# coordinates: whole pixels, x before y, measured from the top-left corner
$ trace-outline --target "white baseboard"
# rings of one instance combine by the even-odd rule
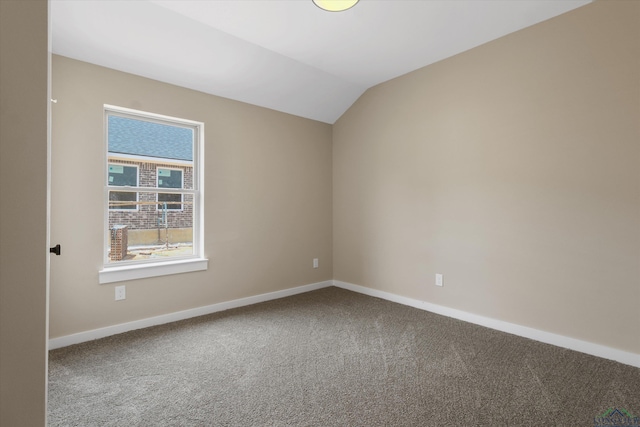
[[[130,331],[157,325],[169,323],[190,318],[263,302],[286,297],[328,287],[334,285],[332,280],[311,284],[234,300],[153,317],[111,326],[92,330],[55,338],[49,340],[49,349],[51,350],[97,339]]]
[[[172,313],[55,338],[49,340],[49,349],[51,350],[147,327],[164,324],[235,308],[286,297],[332,286],[383,299],[393,302],[461,320],[482,326],[557,346],[573,350],[640,368],[640,355],[556,334],[482,316],[390,293],[336,280],[331,280],[312,284],[220,303]]]
[[[390,293],[340,281],[334,280],[333,285],[340,288],[375,297],[461,320],[504,332],[560,347],[569,349],[599,357],[616,361],[625,364],[640,368],[640,355],[572,338],[539,330],[458,310]]]

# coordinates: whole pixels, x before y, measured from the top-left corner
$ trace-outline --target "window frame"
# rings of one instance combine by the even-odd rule
[[[108,177],[109,172],[108,170],[111,165],[115,166],[132,167],[136,169],[136,182],[135,186],[129,188],[134,188],[139,187],[140,181],[140,169],[138,165],[126,164],[118,163],[117,160],[110,161],[107,157],[107,183],[110,187],[115,187],[110,185],[109,184]],[[108,207],[109,211],[114,212],[138,212],[140,207],[136,204],[134,209],[121,209]],[[135,201],[136,203],[139,201],[139,192],[135,191],[113,191],[116,192],[128,192],[135,193],[136,197]],[[123,187],[121,186],[115,186],[118,187]],[[128,185],[124,187],[129,187]]]
[[[188,272],[206,270],[209,265],[204,253],[204,123],[197,121],[104,104],[103,113],[104,126],[103,133],[103,214],[103,264],[99,272],[99,284],[108,283]],[[165,260],[150,259],[144,260],[131,260],[110,262],[108,251],[110,242],[109,213],[116,211],[109,208],[109,191],[125,191],[166,193],[193,194],[193,231],[192,254],[183,256],[172,257]],[[111,115],[167,125],[188,128],[193,130],[192,189],[184,189],[185,172],[182,168],[182,189],[157,188],[157,179],[158,173],[156,170],[156,187],[140,187],[139,174],[138,170],[136,187],[109,186],[109,163],[115,164],[118,159],[110,159],[108,148],[108,117]],[[134,210],[121,210],[130,212]],[[140,199],[138,194],[135,199]]]

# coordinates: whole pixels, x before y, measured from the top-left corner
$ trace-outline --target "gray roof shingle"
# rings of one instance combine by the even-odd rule
[[[158,158],[193,161],[193,130],[191,129],[117,116],[108,115],[108,152]]]

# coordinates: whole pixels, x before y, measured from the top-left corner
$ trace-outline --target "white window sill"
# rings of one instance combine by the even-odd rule
[[[207,270],[208,266],[208,259],[200,258],[195,259],[178,260],[159,263],[141,264],[113,267],[106,267],[99,271],[99,283],[102,284],[146,278],[176,274],[197,271]]]

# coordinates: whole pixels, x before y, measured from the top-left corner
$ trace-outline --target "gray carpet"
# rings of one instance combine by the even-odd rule
[[[49,426],[594,426],[594,418],[610,408],[623,408],[633,415],[640,416],[640,369],[567,350],[336,288],[327,289],[110,337],[49,352]]]

